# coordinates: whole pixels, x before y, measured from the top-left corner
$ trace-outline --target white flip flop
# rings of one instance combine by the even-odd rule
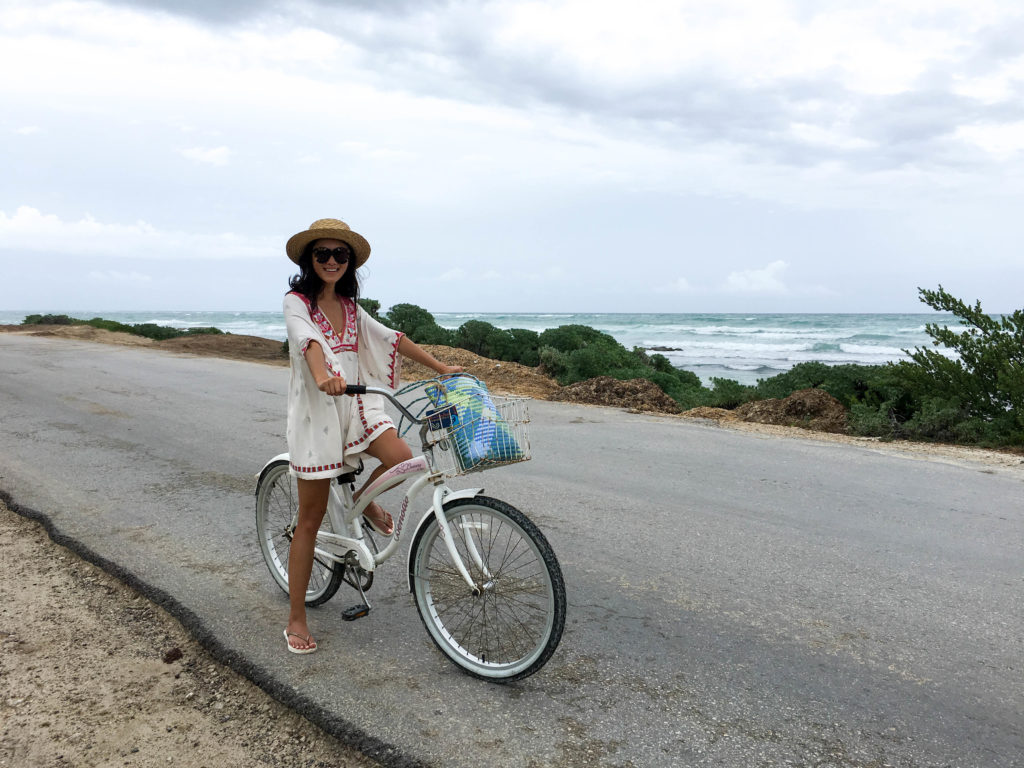
[[[289,636],[293,635],[308,643],[311,641],[312,636],[308,635],[304,637],[297,633],[289,633],[285,628],[284,635],[288,649],[291,653],[300,654],[308,654],[316,651],[318,647],[315,642],[311,648],[302,649],[293,647],[290,643]]]

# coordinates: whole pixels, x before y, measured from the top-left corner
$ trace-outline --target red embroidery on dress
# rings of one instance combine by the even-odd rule
[[[344,315],[344,324],[342,336],[338,336],[330,322],[319,308],[313,308],[310,300],[300,293],[292,292],[306,304],[311,320],[318,326],[331,349],[336,353],[343,351],[358,352],[358,338],[356,326],[356,304],[351,298],[343,297],[341,303]]]
[[[361,395],[357,395],[355,398],[359,417],[362,423],[365,432],[368,427],[365,415],[364,408],[363,400]]]
[[[393,427],[393,424],[389,418],[385,418],[370,426],[366,419],[363,406],[362,396],[356,396],[356,401],[360,420],[363,426],[363,433],[361,437],[346,444],[346,449],[354,447],[363,443],[379,429],[383,426]]]
[[[393,348],[390,356],[389,371],[389,384],[393,389],[398,386],[401,358],[400,360],[398,349],[402,338],[404,334],[397,331],[397,336],[393,344]]]
[[[342,348],[347,351],[358,352],[357,306],[355,301],[346,297],[341,300],[345,315],[343,335],[341,340]]]
[[[305,467],[290,463],[292,469],[301,474],[307,474],[343,468],[345,466],[342,462],[329,463],[331,464]]]
[[[366,432],[358,439],[346,444],[346,448],[352,448],[363,443],[369,438],[380,428],[384,426],[391,427],[393,425],[389,419],[382,420],[372,426],[367,428]]]

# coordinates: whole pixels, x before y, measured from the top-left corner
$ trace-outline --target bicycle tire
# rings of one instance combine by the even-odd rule
[[[556,650],[563,632],[566,612],[566,594],[562,573],[555,554],[543,534],[523,513],[502,501],[484,495],[444,503],[444,511],[459,553],[480,590],[471,590],[452,563],[436,517],[421,528],[411,546],[409,565],[416,607],[432,641],[452,661],[469,675],[494,682],[505,683],[525,678],[540,669]],[[472,541],[490,574],[488,579],[470,555],[467,542]]]
[[[298,518],[298,496],[296,479],[288,473],[288,461],[277,461],[267,466],[258,480],[256,499],[256,526],[261,552],[274,580],[284,592],[288,593],[288,564],[291,542],[291,535]],[[323,604],[337,592],[342,582],[344,567],[333,561],[315,557],[305,600],[307,606],[314,607]],[[321,525],[321,530],[331,531],[329,518],[326,514]]]

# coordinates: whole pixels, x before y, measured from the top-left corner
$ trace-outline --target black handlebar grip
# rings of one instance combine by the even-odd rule
[[[350,384],[346,386],[345,395],[361,395],[366,394],[367,386],[365,385],[358,385]]]

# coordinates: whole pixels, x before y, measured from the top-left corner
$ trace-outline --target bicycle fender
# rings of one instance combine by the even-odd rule
[[[289,459],[289,454],[287,452],[276,455],[266,462],[258,473],[255,476],[257,482],[270,465],[282,460],[288,463]]]
[[[444,502],[451,500],[455,500],[465,498],[472,498],[480,494],[485,490],[482,488],[471,488],[454,491],[444,496]],[[410,541],[415,541],[421,530],[426,525],[433,519],[436,513],[433,503],[422,517],[417,525],[412,538]],[[413,578],[411,570],[412,560],[412,548],[410,547],[407,559],[407,565],[406,569],[409,591],[413,592]]]

